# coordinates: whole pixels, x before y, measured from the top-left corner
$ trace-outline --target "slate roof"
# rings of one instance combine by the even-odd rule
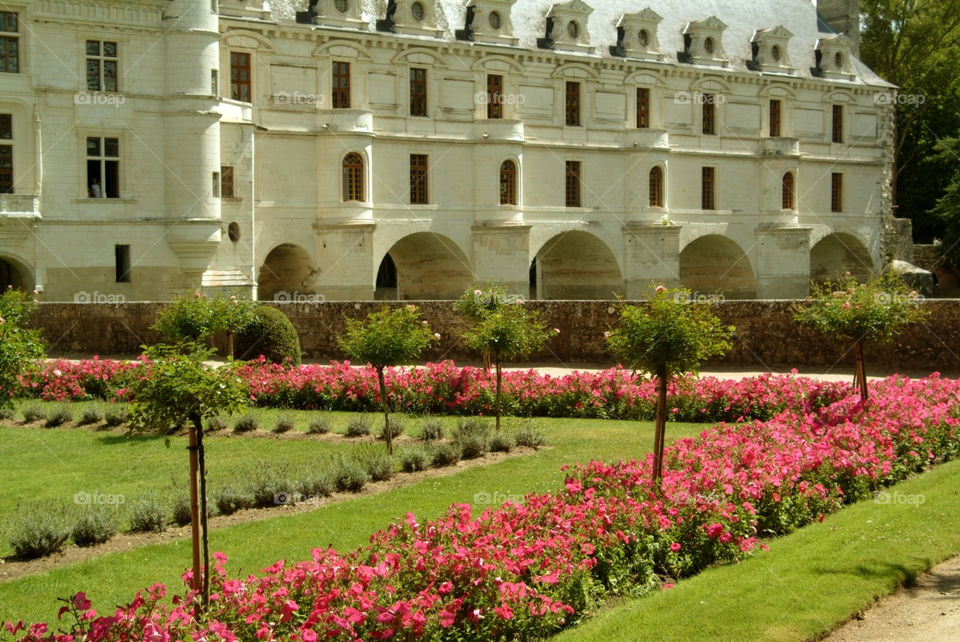
[[[608,46],[616,43],[616,24],[622,14],[638,12],[648,7],[663,17],[658,33],[661,51],[667,54],[666,62],[676,63],[676,52],[683,49],[682,31],[687,23],[715,16],[728,25],[723,35],[723,48],[730,61],[729,70],[745,71],[745,61],[751,58],[750,40],[755,30],[783,25],[793,33],[788,53],[797,76],[811,78],[810,68],[815,65],[814,49],[818,38],[829,31],[818,14],[812,0],[683,0],[586,0],[593,9],[588,25],[591,45],[597,48],[595,55],[609,56]],[[515,36],[519,37],[521,48],[536,49],[536,39],[544,35],[545,25],[544,16],[558,0],[518,0],[513,8],[512,16]],[[441,26],[447,29],[447,37],[453,40],[453,30],[463,25],[467,0],[437,0],[442,13]],[[853,59],[856,78],[849,84],[892,87],[875,74],[859,60]],[[285,21],[292,19],[295,10],[305,8],[307,0],[272,0],[274,18]],[[366,19],[372,23],[385,12],[387,0],[361,0]],[[564,52],[565,56],[592,55]]]

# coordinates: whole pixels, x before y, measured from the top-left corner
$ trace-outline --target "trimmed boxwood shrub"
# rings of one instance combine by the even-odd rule
[[[301,364],[301,353],[298,335],[289,319],[278,309],[268,306],[259,306],[254,313],[254,319],[246,329],[236,337],[236,353],[239,359],[254,359],[261,355],[271,362],[282,363],[289,358],[295,366]]]

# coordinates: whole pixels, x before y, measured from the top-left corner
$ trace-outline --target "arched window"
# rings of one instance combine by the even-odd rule
[[[360,154],[354,152],[346,155],[343,161],[343,201],[364,201],[364,161]]]
[[[664,202],[663,193],[663,171],[658,165],[651,169],[649,176],[649,205],[652,207],[663,207]]]
[[[500,205],[517,205],[517,171],[516,164],[511,160],[505,160],[500,167]]]
[[[782,209],[789,210],[795,209],[794,198],[795,191],[794,180],[794,176],[792,172],[788,172],[783,175],[782,182]]]

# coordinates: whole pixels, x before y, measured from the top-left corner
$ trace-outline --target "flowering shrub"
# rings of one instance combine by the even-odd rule
[[[608,464],[593,461],[569,471],[563,489],[552,494],[528,494],[522,503],[508,502],[474,516],[470,506],[455,504],[441,517],[421,525],[413,515],[372,536],[369,544],[346,554],[315,548],[310,560],[289,564],[282,560],[256,574],[231,579],[225,571],[226,556],[216,553],[209,612],[198,614],[193,592],[164,603],[165,587],[155,585],[109,615],[99,616],[83,592],[71,597],[60,612],[72,621],[60,623],[62,633],[51,633],[48,624],[6,623],[7,634],[22,640],[160,640],[183,639],[231,640],[406,639],[451,640],[527,639],[545,636],[585,615],[600,597],[615,594],[639,595],[658,586],[661,577],[684,578],[714,563],[741,559],[757,546],[758,536],[784,534],[927,466],[960,455],[960,384],[934,376],[919,381],[894,376],[875,385],[869,405],[851,396],[813,408],[802,394],[793,396],[789,407],[769,420],[716,426],[666,448],[661,489],[655,493],[650,476],[652,458]]]
[[[557,377],[533,370],[503,372],[503,403],[505,413],[520,416],[644,419],[653,418],[656,399],[655,383],[618,367],[599,372],[579,372]],[[829,404],[849,394],[849,384],[825,382],[794,376],[766,374],[738,381],[683,376],[671,379],[666,393],[670,420],[694,422],[739,421],[746,419],[766,420],[790,406],[807,411]],[[379,400],[376,370],[371,367],[356,367],[347,362],[332,362],[328,365],[305,365],[292,368],[259,360],[238,366],[234,372],[248,383],[255,404],[266,407],[363,412],[379,410]],[[452,361],[446,361],[413,368],[385,368],[385,376],[389,402],[394,410],[415,413],[486,415],[495,411],[495,375],[481,368],[457,367]],[[36,376],[22,380],[30,394],[47,400],[66,401],[98,399],[132,401],[130,389],[135,378],[149,377],[150,362],[128,363],[95,359],[78,363],[63,361],[48,362]]]

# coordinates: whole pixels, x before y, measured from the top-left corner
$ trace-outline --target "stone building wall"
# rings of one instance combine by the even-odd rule
[[[745,368],[759,370],[779,370],[792,368],[847,371],[852,365],[852,353],[844,354],[840,348],[792,320],[795,301],[727,301],[714,308],[721,320],[738,328],[732,350],[723,358],[706,364],[706,368]],[[34,324],[44,330],[51,356],[132,356],[139,353],[139,346],[161,340],[150,328],[162,303],[133,303],[121,305],[43,303],[34,317]],[[960,299],[925,301],[930,313],[928,320],[903,334],[895,345],[881,349],[867,347],[868,368],[872,371],[960,372]],[[528,362],[553,365],[610,364],[611,358],[604,350],[603,333],[617,323],[618,311],[615,301],[553,301],[527,303],[530,308],[540,311],[549,324],[562,332],[540,353],[532,356]],[[376,302],[346,303],[276,304],[291,320],[298,331],[305,359],[321,361],[344,358],[335,345],[347,316],[362,317],[385,304]],[[453,312],[450,300],[418,303],[432,328],[441,334],[441,341],[424,356],[426,360],[454,359],[460,362],[474,362],[477,358],[458,343],[457,336],[463,327],[461,319]]]

